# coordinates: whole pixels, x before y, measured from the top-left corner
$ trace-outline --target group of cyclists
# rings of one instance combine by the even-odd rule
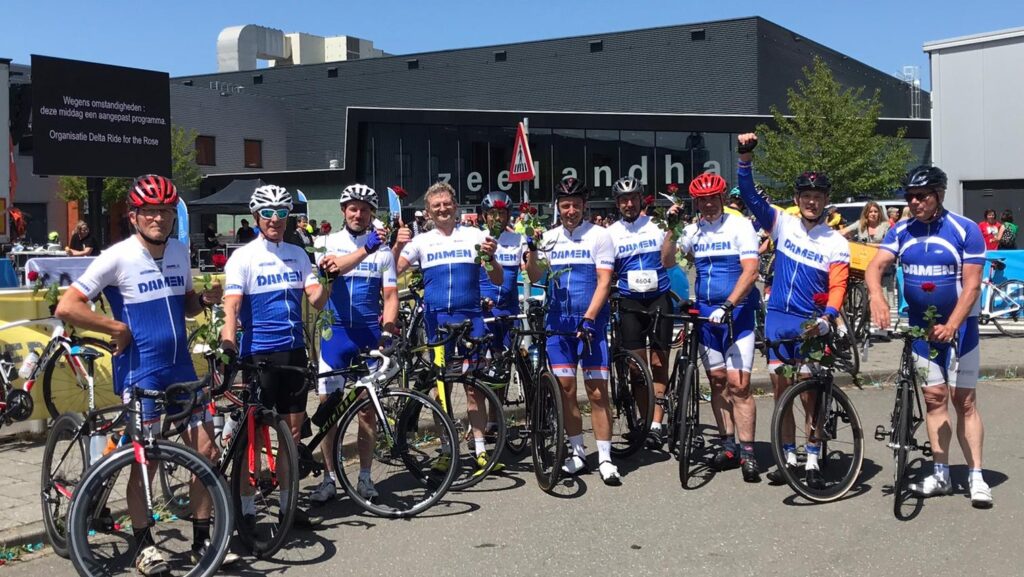
[[[302,304],[331,311],[331,336],[319,343],[321,370],[348,368],[362,351],[380,346],[398,332],[398,277],[413,267],[422,272],[426,337],[433,343],[444,325],[469,321],[473,338],[492,332],[492,346],[510,346],[509,321],[485,324],[485,314],[501,318],[519,313],[518,278],[522,271],[534,282],[546,280],[546,350],[552,372],[561,384],[566,436],[570,446],[562,470],[571,476],[588,470],[582,414],[577,399],[577,371],[582,368],[597,452],[597,471],[604,484],[620,485],[623,478],[612,458],[607,329],[611,294],[617,291],[621,316],[621,345],[649,361],[656,397],[665,397],[674,322],[651,313],[673,311],[668,272],[680,250],[694,262],[697,276],[691,295],[705,322],[697,336],[712,391],[711,404],[721,438],[712,464],[719,469],[740,468],[745,482],[759,482],[762,469],[754,457],[756,409],[749,382],[754,361],[754,318],[761,301],[757,288],[759,240],[755,225],[768,234],[776,250],[774,284],[766,303],[765,337],[771,341],[830,333],[844,301],[850,259],[847,241],[822,220],[832,187],[826,174],[808,171],[796,177],[793,194],[796,215],[771,205],[754,186],[752,159],[758,138],[752,132],[738,136],[737,203],[721,175],[699,174],[688,186],[700,219],[684,227],[678,239],[646,213],[643,183],[628,176],[611,187],[621,218],[606,229],[586,220],[588,190],[577,178],[564,178],[554,190],[558,226],[530,237],[511,228],[512,200],[503,192],[489,192],[480,206],[486,229],[460,225],[458,200],[453,187],[440,181],[426,191],[423,204],[434,228],[416,235],[403,225],[388,247],[388,234],[374,217],[380,204],[376,191],[360,183],[345,187],[339,198],[344,227],[317,240],[315,265],[300,247],[284,242],[285,225],[294,205],[289,191],[269,184],[255,189],[248,207],[262,234],[233,253],[226,263],[224,289],[194,290],[186,247],[171,235],[179,195],[170,179],[152,174],[136,179],[128,195],[129,219],[136,234],[104,251],[62,297],[55,315],[72,325],[112,336],[116,390],[121,395],[130,387],[158,390],[196,377],[186,341],[186,318],[218,302],[225,310],[221,349],[257,363],[306,366],[307,345],[302,324]],[[978,296],[985,249],[977,225],[943,208],[947,176],[937,168],[923,165],[910,171],[903,185],[913,218],[891,229],[866,274],[873,323],[886,329],[890,309],[881,289],[881,271],[898,260],[903,268],[911,322],[923,326],[929,306],[939,313],[926,341],[915,345],[917,367],[926,372],[927,429],[934,455],[934,473],[913,489],[924,496],[951,494],[948,459],[952,430],[947,408],[950,399],[957,413],[957,436],[970,468],[970,497],[976,506],[992,505],[992,494],[982,475],[982,425],[976,402],[978,370]],[[306,416],[307,381],[292,372],[261,372],[261,402],[285,417],[297,442]],[[158,574],[167,567],[142,518],[142,472],[133,470],[128,499],[142,575]],[[209,412],[197,408],[184,438],[191,447],[212,459],[217,450]],[[491,424],[484,401],[467,394],[475,457],[481,468],[487,463],[485,437]],[[209,505],[200,497],[192,500],[193,550],[201,553],[210,533]],[[324,504],[338,493],[331,459],[325,459],[326,472],[309,499]],[[647,446],[660,449],[664,441],[662,404],[654,404]],[[368,499],[375,495],[367,455],[361,454],[358,492]],[[791,416],[781,467],[798,467]],[[798,345],[768,351],[770,368],[802,354]],[[819,468],[818,446],[806,444],[805,475],[812,484]],[[320,401],[346,385],[342,378],[318,382]],[[102,293],[111,305],[112,318],[93,311],[88,304]],[[771,377],[776,398],[794,381],[772,370]],[[142,420],[149,425],[159,421],[160,410],[147,402]],[[294,523],[311,528],[320,519],[298,510]],[[680,206],[667,210],[668,220],[680,218]],[[254,505],[242,497],[243,519]],[[753,216],[753,223],[736,209],[738,204]],[[335,451],[325,440],[324,454]]]

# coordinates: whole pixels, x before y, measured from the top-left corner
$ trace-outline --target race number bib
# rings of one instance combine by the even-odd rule
[[[654,291],[658,288],[658,276],[657,271],[649,270],[641,270],[637,271],[628,271],[627,274],[628,287],[631,292],[638,293],[644,293]]]

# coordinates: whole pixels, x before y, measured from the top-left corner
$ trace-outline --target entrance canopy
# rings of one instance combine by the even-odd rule
[[[253,191],[257,188],[266,184],[262,179],[236,179],[219,191],[211,195],[188,203],[189,214],[249,214],[249,204]],[[306,213],[305,197],[299,193],[293,195],[293,213]]]

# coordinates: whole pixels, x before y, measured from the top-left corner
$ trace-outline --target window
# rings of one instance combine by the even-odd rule
[[[590,50],[591,53],[602,52],[603,50],[603,40],[594,40],[589,42]]]
[[[247,168],[263,168],[262,157],[262,140],[252,140],[246,139],[244,142],[244,166]]]
[[[507,59],[507,52],[503,50],[501,51],[494,51],[494,62],[505,62]]]
[[[216,163],[215,137],[204,135],[198,135],[195,141],[196,161],[197,165],[206,166],[214,166]]]
[[[337,67],[331,67],[327,69],[327,77],[330,78],[337,78],[338,76],[338,71]]]
[[[690,32],[691,37],[691,41],[702,41],[706,39],[706,29],[695,29]]]
[[[418,59],[409,59],[411,60],[407,60],[407,66],[409,70],[415,70],[419,68],[419,63]]]
[[[263,84],[263,75],[261,74],[255,74],[257,75],[253,75],[252,80],[254,85],[258,85]]]

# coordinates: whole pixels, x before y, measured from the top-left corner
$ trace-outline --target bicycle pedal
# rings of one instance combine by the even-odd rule
[[[923,456],[927,457],[931,457],[933,453],[932,448],[930,442],[925,442],[919,446]]]
[[[878,425],[875,430],[874,435],[875,440],[882,441],[886,440],[889,436],[889,432],[882,425]]]

